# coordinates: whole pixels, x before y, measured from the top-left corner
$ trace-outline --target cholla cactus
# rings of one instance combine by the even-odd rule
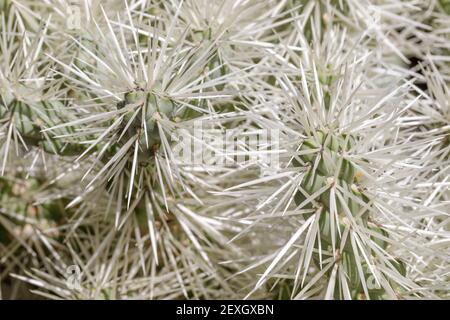
[[[290,299],[372,299],[449,298],[449,150],[448,33],[448,4],[444,1],[266,1],[258,0],[114,1],[103,7],[101,1],[55,1],[5,0],[0,2],[0,295],[9,299],[29,297],[56,299],[218,299],[233,298]]]

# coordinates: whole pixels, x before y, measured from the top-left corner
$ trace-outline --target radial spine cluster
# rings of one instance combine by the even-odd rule
[[[107,2],[98,0],[0,0],[0,299],[334,299],[338,300],[417,299],[450,299],[450,1],[437,0],[112,0]]]

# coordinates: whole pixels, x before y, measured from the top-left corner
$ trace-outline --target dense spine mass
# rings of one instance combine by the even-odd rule
[[[80,5],[70,1],[0,0],[0,298],[104,299],[449,299],[450,223],[450,66],[448,58],[450,39],[450,1],[388,0],[239,0],[107,1],[89,0]]]

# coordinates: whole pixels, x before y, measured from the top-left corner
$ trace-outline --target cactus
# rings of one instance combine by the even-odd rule
[[[62,1],[2,0],[0,8],[0,296],[8,298],[85,299],[425,299],[449,299],[449,182],[449,64],[443,57],[448,53],[448,2],[296,0],[240,1],[231,0],[113,1],[106,7],[99,1],[89,1],[82,6]]]

